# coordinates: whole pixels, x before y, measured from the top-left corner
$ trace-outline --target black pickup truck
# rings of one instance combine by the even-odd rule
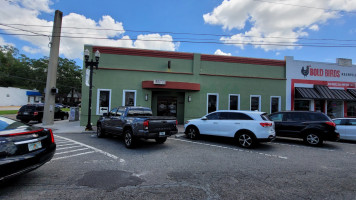
[[[112,109],[109,113],[104,113],[102,117],[101,116],[97,122],[97,135],[99,138],[104,137],[108,135],[115,135],[124,136],[124,140],[126,148],[132,148],[136,145],[138,138],[151,139],[155,139],[157,143],[161,144],[165,142],[168,137],[178,132],[177,127],[177,121],[175,117],[161,116],[152,116],[152,112],[150,108],[142,107],[127,107],[123,106]]]

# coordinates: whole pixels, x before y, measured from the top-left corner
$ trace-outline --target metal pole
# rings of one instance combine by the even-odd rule
[[[92,100],[92,84],[93,68],[93,59],[91,59],[90,66],[89,84],[89,97],[88,114],[88,120],[86,128],[86,131],[92,131],[93,129],[92,130],[91,120],[91,116],[92,106],[91,108]]]
[[[43,124],[46,125],[52,125],[54,122],[55,96],[57,94],[52,94],[51,91],[52,88],[56,88],[57,71],[59,52],[60,42],[61,30],[62,18],[63,14],[61,11],[57,10],[56,9],[55,14],[53,28],[51,46],[50,52],[50,56],[48,68],[46,85],[45,94],[45,104],[44,109]]]

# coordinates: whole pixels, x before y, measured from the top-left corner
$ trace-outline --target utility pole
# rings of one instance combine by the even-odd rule
[[[61,11],[57,10],[56,9],[55,14],[53,28],[51,45],[49,63],[47,73],[47,77],[45,93],[45,101],[43,121],[43,125],[52,125],[54,122],[55,100],[55,97],[58,92],[57,88],[56,87],[57,71],[59,52],[60,43],[61,29],[63,13]]]

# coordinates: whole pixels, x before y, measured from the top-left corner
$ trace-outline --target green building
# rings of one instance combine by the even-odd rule
[[[150,107],[155,115],[163,115],[176,116],[180,124],[189,119],[202,117],[208,113],[217,110],[257,110],[271,113],[285,108],[286,90],[286,66],[284,60],[276,60],[226,56],[150,50],[93,46],[87,45],[83,48],[88,50],[94,54],[97,50],[101,53],[98,70],[94,70],[93,81],[92,106],[92,122],[95,126],[98,117],[116,106],[139,106]],[[88,118],[88,103],[89,89],[87,82],[85,67],[83,71],[81,125],[86,125]]]

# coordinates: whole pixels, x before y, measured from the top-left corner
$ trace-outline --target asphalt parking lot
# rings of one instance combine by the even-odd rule
[[[149,140],[142,140],[137,148],[132,150],[125,148],[122,139],[117,137],[97,138],[94,132],[81,132],[77,122],[57,121],[53,127],[57,144],[57,151],[52,161],[32,172],[12,180],[1,186],[0,193],[0,199],[134,199],[356,199],[356,142],[326,142],[322,148],[305,146],[302,141],[279,138],[271,143],[263,143],[255,149],[244,149],[239,147],[232,141],[227,139],[214,137],[204,137],[198,140],[188,140],[182,133],[175,137],[170,137],[165,144],[161,145]]]

